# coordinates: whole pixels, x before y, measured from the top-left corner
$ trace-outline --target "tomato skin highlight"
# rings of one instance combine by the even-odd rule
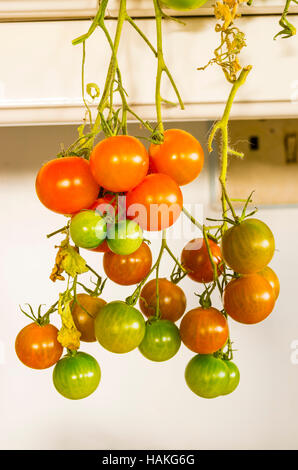
[[[194,281],[202,283],[208,283],[213,281],[214,277],[213,268],[208,253],[208,252],[204,238],[196,238],[187,243],[184,248],[181,255],[181,263],[188,272],[188,277]],[[214,262],[217,267],[217,271],[218,277],[221,273],[219,266],[222,261],[221,251],[219,246],[211,240],[209,240],[209,244]]]
[[[181,341],[178,328],[174,323],[168,320],[157,319],[147,320],[145,335],[139,347],[139,350],[143,356],[152,361],[157,362],[162,362],[171,359],[178,351],[181,345]]]
[[[124,135],[119,135],[106,138],[97,144],[94,148],[90,156],[90,166],[93,176],[100,186],[112,192],[125,192],[131,190],[143,180],[147,173],[149,165],[149,159],[147,151],[145,147],[139,140],[132,136]]]
[[[120,285],[130,285],[137,284],[143,280],[148,274],[151,268],[152,262],[152,254],[148,245],[143,241],[138,249],[129,255],[118,255],[112,252],[105,253],[103,259],[103,268],[108,278]]]
[[[229,379],[228,383],[222,394],[223,395],[227,395],[233,392],[238,386],[240,379],[240,373],[238,368],[235,363],[231,361],[223,360],[229,370],[229,375],[228,373]]]
[[[107,227],[105,218],[104,218],[95,211],[91,210],[88,210],[77,213],[72,219],[70,225],[70,234],[73,241],[78,247],[87,248],[95,248],[101,244],[105,240],[107,233]]]
[[[56,365],[53,371],[53,382],[56,389],[60,394],[66,398],[74,400],[85,398],[92,394],[97,388],[99,384],[101,376],[100,366],[93,356],[83,352],[79,351],[74,354],[64,356]]]
[[[228,338],[229,333],[227,320],[220,311],[212,307],[206,308],[198,307],[187,312],[182,319],[180,326],[180,333],[182,341],[188,348],[194,352],[202,354],[211,354],[217,351],[224,346]]]
[[[269,227],[263,222],[257,219],[249,218],[244,220],[238,225],[230,227],[223,235],[221,245],[223,257],[227,265],[239,274],[250,274],[255,273],[265,268],[272,259],[275,249],[274,237]]]
[[[153,231],[158,231],[169,227],[175,223],[181,212],[183,204],[183,198],[181,190],[175,181],[167,175],[159,173],[155,173],[146,176],[141,183],[126,195],[127,211],[127,217],[137,221],[144,230]]]
[[[215,398],[223,394],[223,392],[227,389],[229,381],[229,369],[224,361],[211,355],[196,355],[191,359],[186,368],[185,373],[185,379],[188,386],[195,394],[203,398]]]
[[[169,176],[180,186],[185,185],[195,180],[202,170],[204,161],[204,153],[199,141],[187,132],[179,129],[169,129],[164,132],[164,141],[161,145],[151,144],[149,148],[150,167],[157,173],[167,174]]]
[[[134,252],[141,246],[143,239],[143,232],[139,225],[135,222],[131,220],[124,220],[108,228],[107,235],[107,243],[110,250],[114,253],[120,255],[128,255]]]
[[[276,301],[279,296],[280,290],[280,286],[279,279],[275,272],[274,273],[273,269],[268,266],[267,266],[262,270],[257,273],[267,279],[274,291]]]
[[[88,160],[78,157],[65,157],[51,160],[43,165],[38,172],[35,183],[37,196],[43,205],[53,211],[62,214],[72,214],[89,207],[96,199],[100,189],[98,184],[93,177],[90,168]]]
[[[143,316],[138,310],[122,301],[112,301],[103,307],[100,313],[95,320],[95,332],[98,342],[106,349],[111,352],[120,354],[129,352],[138,347],[142,340],[145,334],[145,322]]]
[[[166,8],[177,10],[185,11],[199,8],[207,2],[207,0],[162,0],[161,4]]]
[[[161,319],[169,320],[175,322],[179,320],[185,312],[186,306],[186,298],[182,289],[177,285],[164,278],[159,278],[159,306],[161,317]],[[141,291],[139,302],[140,308],[143,314],[148,318],[155,315],[156,309],[156,280],[154,278],[144,285]]]
[[[100,298],[94,297],[84,293],[80,293],[76,295],[77,302],[72,302],[71,307],[71,313],[76,327],[81,334],[80,340],[86,342],[95,342],[96,340],[94,322],[96,317],[100,312],[104,305],[106,305],[106,301]]]
[[[34,369],[45,369],[54,365],[61,357],[63,349],[57,338],[58,330],[54,325],[49,324],[41,326],[34,322],[22,328],[22,330],[17,335],[15,343],[15,351],[20,361],[27,366]]]
[[[275,303],[275,297],[274,290],[266,279],[262,276],[258,274],[250,274],[230,281],[225,288],[223,298],[223,305],[228,315],[236,321],[246,324],[254,324],[263,321],[273,310]]]

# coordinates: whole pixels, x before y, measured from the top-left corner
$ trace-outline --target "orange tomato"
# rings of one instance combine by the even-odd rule
[[[184,248],[181,255],[181,263],[188,272],[188,276],[194,281],[202,283],[207,283],[213,281],[214,276],[213,269],[209,256],[204,238],[196,238],[187,243]],[[221,274],[219,266],[222,260],[220,247],[216,243],[209,239],[209,244],[213,259],[214,262],[217,267],[217,272],[219,276]]]

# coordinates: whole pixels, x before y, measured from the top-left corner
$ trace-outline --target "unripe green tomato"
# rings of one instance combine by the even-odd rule
[[[228,366],[229,370],[229,379],[228,383],[226,387],[222,393],[222,395],[227,395],[233,392],[237,387],[239,383],[240,379],[240,373],[238,368],[234,362],[230,361],[224,360],[224,363]]]
[[[139,347],[140,352],[149,360],[159,362],[166,361],[173,357],[178,351],[181,345],[181,341],[178,327],[172,322],[168,320],[158,319],[149,319],[146,324],[146,330],[144,338]]]
[[[93,210],[88,210],[77,213],[71,220],[70,227],[70,234],[73,241],[78,247],[86,248],[90,249],[98,247],[101,243],[105,240],[107,232],[107,227],[105,219],[97,212]]]
[[[186,382],[189,388],[197,395],[204,398],[214,398],[223,394],[227,389],[229,381],[229,369],[225,362],[221,359],[217,358],[212,355],[206,355],[198,354],[191,359],[186,368],[185,375]]]
[[[74,400],[85,398],[93,393],[97,388],[99,384],[101,376],[101,371],[98,363],[94,357],[86,353],[78,351],[80,352],[69,353],[58,361],[53,371],[53,382],[56,389],[60,394],[66,398]]]
[[[204,5],[207,1],[208,0],[161,0],[161,4],[166,8],[176,10],[186,11],[189,10],[197,9]]]
[[[135,308],[122,301],[112,301],[104,306],[95,320],[95,335],[99,343],[107,350],[114,353],[127,353],[138,347],[143,339],[145,332],[145,322],[141,313]]]
[[[131,220],[123,220],[118,223],[114,225],[109,226],[107,234],[107,242],[110,249],[113,252],[120,255],[128,255],[134,252],[139,248],[142,243],[143,239],[143,234],[142,230],[139,225],[135,222]]]

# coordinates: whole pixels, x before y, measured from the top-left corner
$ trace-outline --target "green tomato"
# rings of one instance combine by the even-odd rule
[[[229,369],[224,361],[211,355],[196,355],[191,359],[186,368],[185,375],[186,382],[189,388],[197,395],[204,398],[214,398],[223,394],[223,393],[227,388],[229,381]]]
[[[186,11],[189,10],[197,9],[199,8],[207,2],[207,0],[161,0],[162,6],[169,9]]]
[[[149,360],[159,362],[168,360],[174,356],[178,351],[181,344],[181,340],[178,327],[172,322],[168,320],[158,319],[149,319],[146,324],[146,330],[144,338],[139,347],[140,352]]]
[[[107,236],[107,242],[110,250],[116,254],[123,255],[128,255],[134,252],[139,248],[142,243],[143,238],[143,234],[142,230],[139,225],[135,222],[131,220],[123,220],[118,223],[114,225],[109,226]]]
[[[99,343],[106,349],[114,353],[126,353],[138,347],[143,339],[145,332],[145,322],[143,316],[138,310],[122,301],[114,301],[107,304],[101,309],[100,313],[95,320],[95,335]]]
[[[99,384],[101,376],[101,371],[98,362],[91,355],[78,351],[80,352],[69,353],[57,362],[53,371],[53,382],[56,389],[61,395],[69,399],[75,400],[84,398],[90,395],[95,391]]]
[[[275,249],[275,244],[274,237],[270,229],[265,223],[258,219],[252,218],[248,218],[243,220],[240,224],[230,227],[223,235],[221,243],[222,255],[227,265],[239,274],[249,274],[256,273],[264,269],[272,259]]]
[[[78,247],[86,248],[90,249],[98,247],[102,243],[106,237],[107,231],[107,227],[106,223],[105,218],[101,216],[98,212],[91,210],[88,210],[77,213],[71,220],[70,227],[70,234],[73,241]]]
[[[239,383],[240,379],[240,373],[238,368],[235,363],[231,362],[233,361],[228,361],[224,360],[224,362],[227,366],[229,369],[229,379],[228,383],[226,387],[222,393],[222,395],[226,395],[232,393],[237,387]]]

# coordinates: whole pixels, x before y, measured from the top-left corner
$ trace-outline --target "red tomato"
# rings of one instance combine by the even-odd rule
[[[206,308],[198,307],[186,313],[181,322],[180,327],[180,333],[182,341],[188,348],[197,353],[202,354],[212,354],[224,346],[228,338],[228,334],[229,334],[227,321],[223,314],[218,310],[212,307]]]
[[[257,273],[261,275],[268,280],[274,291],[275,295],[275,299],[277,299],[279,295],[280,290],[280,286],[279,279],[275,272],[268,266],[262,270]]]
[[[153,231],[162,230],[169,227],[174,224],[181,212],[183,204],[183,197],[180,188],[172,178],[167,175],[158,173],[147,175],[143,181],[135,188],[127,193],[126,204],[127,202],[127,216],[137,222],[144,230]]]
[[[161,145],[151,144],[149,150],[149,156],[152,163],[151,168],[160,173],[166,174],[175,180],[178,185],[184,185],[189,183],[195,179],[200,173],[202,169],[204,161],[204,153],[199,141],[186,131],[179,129],[169,129],[164,132],[164,141]]]
[[[52,160],[43,165],[39,171],[36,180],[36,193],[41,202],[49,209],[55,212],[63,214],[72,214],[88,207],[94,202],[98,195],[99,190],[99,186],[92,176],[88,161],[78,157],[65,157]]]
[[[187,243],[182,252],[181,259],[182,266],[188,271],[188,276],[194,281],[202,283],[207,283],[213,281],[214,275],[212,265],[210,260],[205,242],[203,238],[196,238]],[[222,261],[221,252],[220,247],[216,243],[209,239],[209,244],[214,262],[217,267],[218,276],[221,274],[219,265]]]
[[[274,307],[275,301],[275,293],[269,282],[262,276],[258,274],[253,274],[240,277],[229,282],[224,290],[223,303],[226,313],[236,321],[246,324],[255,324],[265,319],[270,314]]]
[[[139,283],[146,277],[150,270],[152,263],[152,255],[149,246],[144,242],[142,242],[141,246],[134,252],[128,255],[119,255],[112,252],[105,253],[103,260],[103,264],[104,270],[109,279],[118,284],[123,285],[131,285]]]
[[[34,369],[44,369],[52,366],[60,359],[63,349],[57,338],[58,330],[55,326],[49,324],[41,326],[36,323],[31,323],[22,329],[18,334],[15,343],[15,347],[16,353],[20,361],[27,366]]]
[[[95,179],[101,186],[110,191],[117,192],[124,192],[130,190],[139,184],[143,180],[147,173],[149,165],[149,159],[147,151],[143,144],[133,136],[121,135],[106,138],[97,144],[92,151],[90,158],[90,168]]]

